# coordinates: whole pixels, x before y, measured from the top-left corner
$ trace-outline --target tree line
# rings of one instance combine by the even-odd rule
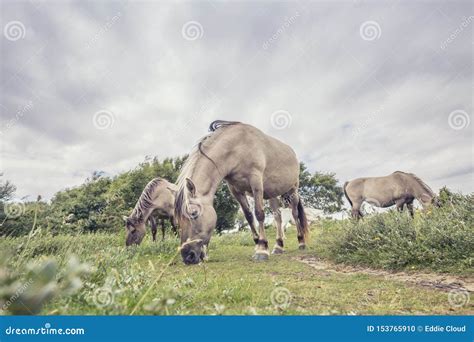
[[[104,172],[96,171],[79,186],[62,190],[56,193],[50,201],[43,201],[39,195],[36,199],[18,202],[12,200],[16,191],[16,186],[7,180],[0,180],[0,236],[18,236],[28,234],[33,230],[40,229],[48,230],[54,234],[61,233],[83,233],[101,231],[118,231],[123,228],[122,215],[129,215],[146,184],[155,177],[161,177],[175,183],[187,156],[173,158],[166,158],[161,160],[156,157],[146,159],[133,169],[113,177],[106,176]],[[341,210],[343,202],[343,191],[333,173],[310,172],[302,162],[300,168],[300,193],[306,206],[321,209],[329,213]],[[224,181],[217,190],[214,203],[218,217],[216,228],[218,232],[233,228],[238,214],[239,206],[232,196]]]

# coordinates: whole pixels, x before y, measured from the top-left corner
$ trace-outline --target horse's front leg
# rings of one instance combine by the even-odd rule
[[[282,227],[282,220],[280,208],[280,202],[278,198],[273,198],[269,200],[269,202],[273,213],[276,229],[277,234],[276,237],[276,243],[272,251],[272,254],[282,254],[284,251],[284,243],[283,241],[284,237],[284,233]]]
[[[406,202],[404,198],[402,199],[400,199],[395,202],[396,206],[396,208],[399,212],[403,212],[404,206]]]
[[[264,224],[265,215],[264,212],[263,187],[263,183],[261,178],[259,179],[254,179],[251,182],[251,187],[253,195],[255,202],[255,215],[259,224],[258,240],[254,257],[255,260],[261,261],[269,259],[268,242],[266,236]]]
[[[162,237],[162,241],[166,240],[165,239],[165,221],[162,217],[161,222]]]
[[[250,208],[247,197],[244,193],[240,192],[232,186],[229,183],[229,188],[231,192],[234,197],[238,202],[239,203],[247,221],[250,227],[255,244],[258,244],[259,236],[257,232],[255,227],[253,214]]]
[[[413,218],[414,216],[414,210],[413,201],[409,203],[407,203],[407,208],[409,212],[411,217]]]
[[[153,242],[157,241],[156,240],[157,228],[157,224],[155,219],[152,215],[151,217],[150,215],[149,222],[151,226],[152,238]]]

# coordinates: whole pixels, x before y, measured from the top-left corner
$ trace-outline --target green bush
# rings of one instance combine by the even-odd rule
[[[426,211],[419,211],[413,220],[406,212],[401,213],[393,211],[382,213],[367,217],[359,221],[349,220],[337,222],[324,222],[317,241],[318,253],[335,261],[388,269],[409,269],[428,268],[434,270],[467,273],[472,273],[474,257],[474,195],[463,196],[458,194],[445,197],[440,208],[433,207]]]

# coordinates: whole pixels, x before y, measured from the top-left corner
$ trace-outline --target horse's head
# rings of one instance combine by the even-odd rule
[[[440,199],[439,196],[436,195],[432,198],[431,203],[432,205],[438,208],[441,207],[442,204]]]
[[[144,238],[146,229],[145,228],[145,223],[132,217],[128,217],[124,216],[123,218],[125,222],[126,230],[127,234],[126,239],[126,246],[130,246],[135,244],[139,245],[143,239]]]
[[[184,263],[189,264],[196,264],[202,261],[206,255],[205,251],[210,240],[211,236],[216,224],[217,218],[216,212],[212,204],[212,198],[209,202],[208,198],[199,193],[191,180],[187,178],[185,187],[179,190],[176,198],[175,209],[180,228],[181,240],[181,253]]]
[[[423,208],[428,208],[432,206],[436,207],[440,207],[441,206],[441,202],[439,198],[440,197],[433,193],[427,194],[429,193],[423,193],[419,199],[420,203],[422,204]]]

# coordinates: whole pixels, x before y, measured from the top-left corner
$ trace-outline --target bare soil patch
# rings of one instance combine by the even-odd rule
[[[294,258],[298,261],[304,263],[317,270],[321,271],[322,274],[338,273],[349,274],[364,274],[374,276],[379,276],[389,280],[394,280],[407,283],[415,284],[421,286],[445,291],[449,291],[455,289],[464,289],[472,293],[474,292],[474,277],[469,277],[419,272],[392,272],[384,270],[374,269],[358,266],[352,266],[341,264],[335,264],[315,257],[307,256],[303,256]]]

